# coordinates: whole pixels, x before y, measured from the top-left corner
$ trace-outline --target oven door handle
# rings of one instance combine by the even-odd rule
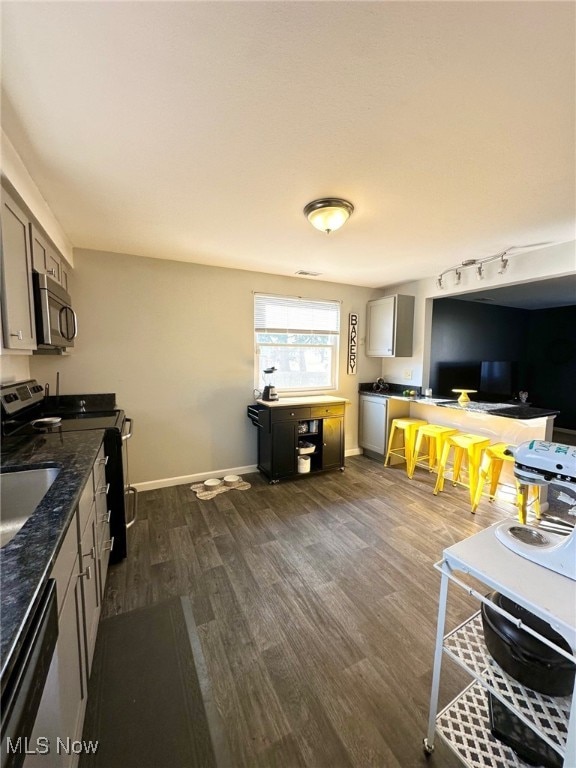
[[[132,429],[133,419],[129,417],[125,417],[125,422],[129,424],[129,430],[127,434],[122,434],[122,441],[126,441],[132,437]]]

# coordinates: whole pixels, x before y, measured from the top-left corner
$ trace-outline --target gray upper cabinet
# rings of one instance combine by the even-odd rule
[[[412,357],[413,341],[414,307],[414,296],[392,295],[368,302],[367,307],[367,328],[366,355],[374,357]]]
[[[30,229],[32,249],[32,263],[35,271],[52,277],[56,282],[61,283],[61,262],[60,257],[48,241],[38,230],[33,224],[30,224]]]
[[[1,213],[2,235],[2,283],[1,287],[2,299],[2,323],[4,348],[11,350],[36,350],[36,339],[32,285],[32,265],[29,235],[29,218],[6,191],[2,188],[2,208]]]
[[[69,269],[67,264],[47,238],[43,235],[35,225],[31,223],[30,228],[30,236],[32,251],[32,264],[35,271],[49,276],[64,288],[68,292],[68,285]]]

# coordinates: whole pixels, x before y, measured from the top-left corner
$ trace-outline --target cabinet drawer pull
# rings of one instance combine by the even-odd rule
[[[108,456],[104,456],[106,457],[99,459],[99,464],[104,464],[102,465],[107,466],[108,461],[109,457]]]
[[[103,546],[103,551],[110,550],[108,551],[112,552],[114,544],[114,536],[112,536],[110,540],[106,543]]]
[[[88,553],[83,554],[83,557],[91,557],[94,561],[96,557],[96,551],[94,546],[93,545]],[[87,577],[90,578],[90,576]]]
[[[51,268],[46,270],[46,274],[53,276],[56,276],[56,270],[53,268]]]
[[[15,333],[10,333],[10,337],[14,337],[19,339],[17,340],[23,340],[23,334],[22,330],[19,330]]]
[[[101,486],[97,491],[98,494],[102,494],[103,493],[107,494],[108,493],[110,484],[109,483],[104,486]]]
[[[102,517],[99,522],[108,524],[110,523],[111,515],[111,510],[108,510],[108,512],[102,516]]]
[[[92,577],[91,566],[87,566],[86,569],[78,574],[78,578],[85,578],[90,581]]]

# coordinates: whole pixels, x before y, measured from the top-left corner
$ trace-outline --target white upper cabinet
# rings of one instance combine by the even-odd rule
[[[367,330],[366,355],[374,357],[412,357],[414,310],[414,296],[393,295],[367,302]]]
[[[4,348],[8,350],[36,350],[36,335],[33,303],[31,250],[29,236],[29,218],[6,191],[2,188],[2,208],[1,212],[2,234],[2,323]]]

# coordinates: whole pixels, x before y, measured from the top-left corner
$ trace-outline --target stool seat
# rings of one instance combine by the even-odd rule
[[[489,500],[494,502],[500,477],[504,462],[513,463],[515,459],[509,450],[511,446],[507,443],[500,442],[488,446],[485,451],[480,468],[478,482],[471,511],[475,512],[480,502],[486,482],[489,478]],[[516,490],[516,503],[519,521],[524,524],[526,521],[530,490],[534,492],[533,501],[535,514],[538,519],[540,518],[539,489],[538,485],[528,485],[518,482],[515,478]]]
[[[447,469],[450,451],[454,451],[453,470],[452,485],[461,484],[469,488],[471,508],[473,507],[478,481],[480,468],[483,452],[490,444],[490,439],[483,436],[470,433],[457,433],[446,437],[438,469],[437,479],[434,491],[435,495],[443,491],[445,475]],[[468,464],[468,482],[464,483],[459,480],[463,460],[466,456]]]
[[[411,479],[414,474],[416,466],[423,463],[427,458],[429,471],[436,469],[442,454],[442,451],[446,437],[456,434],[458,430],[454,428],[430,423],[417,427],[415,443],[409,475]],[[421,445],[424,438],[428,439],[428,454],[424,455],[420,455]]]
[[[412,464],[412,458],[414,447],[416,431],[418,427],[428,423],[424,420],[406,417],[392,419],[384,466],[388,466],[392,455],[402,458],[405,462],[408,475]],[[393,449],[395,437],[397,432],[403,433],[403,445]]]

